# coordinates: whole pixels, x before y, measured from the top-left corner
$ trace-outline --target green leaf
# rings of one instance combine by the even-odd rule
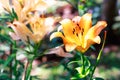
[[[63,0],[66,1],[70,4],[75,8],[77,9],[78,1],[79,0]]]
[[[77,74],[70,79],[72,80],[89,80],[85,78],[80,78],[79,74]]]
[[[79,76],[80,78],[84,78],[85,77],[90,73],[91,69],[91,64],[89,60],[85,55],[84,57],[84,66],[82,63],[82,66],[76,68],[77,72],[78,70]]]
[[[78,5],[78,7],[80,10],[84,9],[84,6],[82,5]]]
[[[80,16],[81,16],[85,13],[84,6],[85,5],[80,5],[79,3],[78,7],[78,11]]]
[[[84,78],[85,77],[90,73],[90,69],[89,68],[85,69],[84,73],[83,71],[83,67],[79,67],[75,69],[78,71],[79,75],[80,78]]]
[[[32,60],[29,65],[28,63],[28,67],[26,73],[25,80],[29,80],[30,78],[30,74],[32,67]]]
[[[1,40],[0,41],[7,41],[9,43],[13,43],[13,42],[8,36],[2,35],[0,33],[0,38]]]
[[[94,46],[90,46],[91,49],[95,51],[96,50]]]
[[[67,64],[70,65],[76,63],[81,64],[83,63],[79,60],[80,61],[72,61]]]
[[[79,78],[75,77],[72,77],[71,80],[77,80]]]
[[[5,60],[0,59],[0,64],[3,64]]]
[[[18,19],[18,17],[16,13],[12,7],[12,11],[11,15],[14,20],[14,17],[17,21]]]
[[[0,75],[0,80],[11,80],[8,75],[8,74],[3,73],[1,74]]]
[[[60,37],[55,37],[57,38],[53,38],[51,41],[51,42],[52,45],[50,46],[55,47],[62,45],[63,43],[62,39]]]
[[[9,56],[5,62],[4,63],[2,67],[3,69],[15,58],[16,54],[13,54],[9,55]]]
[[[92,80],[105,80],[102,78],[97,77]]]

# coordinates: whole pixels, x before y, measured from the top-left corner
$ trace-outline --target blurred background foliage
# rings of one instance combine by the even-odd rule
[[[91,12],[93,16],[92,18],[93,22],[93,26],[98,20],[105,20],[108,22],[108,26],[106,30],[108,31],[107,39],[106,42],[107,42],[103,52],[103,55],[100,63],[95,72],[95,76],[104,78],[106,80],[120,80],[120,36],[120,0],[51,0],[50,2],[51,6],[46,10],[46,16],[54,16],[62,18],[60,19],[66,18],[70,18],[71,20],[74,16],[78,15],[82,15],[87,12]],[[0,6],[0,80],[11,80],[11,78],[15,80],[15,76],[17,76],[17,80],[21,80],[23,70],[25,66],[23,65],[25,64],[24,60],[26,57],[23,50],[16,50],[16,46],[13,46],[11,44],[16,44],[11,39],[11,38],[8,34],[11,29],[7,27],[6,22],[11,20],[9,19],[11,19],[7,13]],[[79,54],[75,54],[74,57],[69,58],[65,57],[61,57],[56,54],[58,53],[54,54],[47,54],[35,60],[33,64],[33,69],[31,75],[32,75],[31,80],[70,80],[71,76],[75,76],[76,72],[77,71],[73,68],[78,66],[78,64],[77,63],[69,65],[66,64],[71,61],[75,61],[80,59]],[[62,40],[58,38],[55,39],[50,42],[49,39],[49,35],[48,35],[44,38],[43,43],[43,45],[42,50],[47,49],[49,49],[59,45],[62,44]],[[89,56],[94,59],[95,59],[99,50],[101,46],[102,45],[95,45],[96,50],[91,49],[87,51],[85,55]],[[17,45],[18,44],[20,48],[26,48],[26,47],[21,41],[17,41]],[[17,61],[15,62],[14,60],[16,56],[14,55],[17,54]],[[59,24],[60,23],[56,23],[56,25],[55,23],[56,29]],[[12,46],[14,51],[11,51]],[[101,37],[103,36],[101,33]],[[10,53],[13,52],[12,54]]]

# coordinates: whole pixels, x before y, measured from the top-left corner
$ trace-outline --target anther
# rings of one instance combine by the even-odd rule
[[[81,33],[83,36],[83,31]]]
[[[76,33],[77,38],[78,37],[78,33]]]
[[[76,25],[79,26],[79,24]]]
[[[75,23],[75,21],[72,22]]]
[[[73,34],[75,33],[75,29],[73,27],[73,32],[72,30]]]
[[[82,32],[84,32],[84,29],[82,27]]]
[[[73,35],[75,32],[76,31],[73,31]]]
[[[79,25],[79,30],[81,30],[81,27]]]

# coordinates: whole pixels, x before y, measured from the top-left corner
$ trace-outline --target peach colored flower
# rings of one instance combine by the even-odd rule
[[[12,13],[12,7],[17,15],[18,19],[18,20],[22,22],[26,22],[29,18],[28,16],[33,12],[37,10],[38,11],[40,11],[41,6],[43,9],[43,7],[46,8],[47,6],[46,2],[43,0],[33,0],[35,1],[31,0],[11,0],[11,5],[9,0],[0,0],[0,2],[5,10],[9,12],[10,13]],[[42,11],[41,13],[43,13]]]
[[[43,38],[46,34],[51,32],[54,28],[53,26],[54,22],[54,19],[50,17],[46,18],[42,18],[38,16],[36,16],[32,17],[29,21],[30,26],[28,29],[28,26],[25,26],[27,25],[19,21],[15,21],[12,23],[8,23],[8,25],[12,28],[14,32],[10,32],[10,36],[15,40],[19,40],[20,39],[25,42],[28,42],[28,40],[33,41],[31,42],[38,43],[42,38],[43,40]],[[51,20],[51,23],[48,23],[48,20],[50,22]]]

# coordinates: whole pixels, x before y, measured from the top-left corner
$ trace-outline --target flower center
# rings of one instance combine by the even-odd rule
[[[84,28],[82,27],[77,23],[73,21],[73,22],[75,25],[75,26],[72,31],[73,32],[73,36],[74,35],[78,38],[77,42],[78,40],[77,45],[78,43],[81,47],[82,46],[84,39],[84,35],[83,37],[84,33]]]
[[[75,36],[76,34],[77,38],[79,35],[83,36],[84,30],[81,26],[78,25],[80,24],[75,24],[75,26],[72,31]]]

